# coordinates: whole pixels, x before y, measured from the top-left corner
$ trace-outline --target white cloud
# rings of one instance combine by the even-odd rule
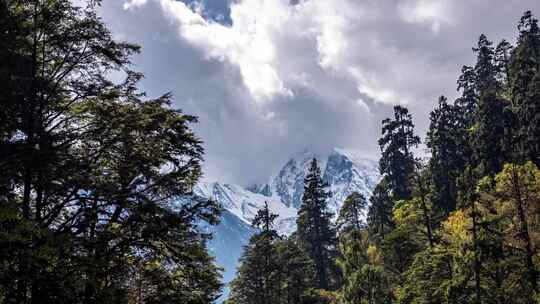
[[[475,63],[471,48],[481,32],[495,41],[515,38],[515,23],[527,8],[540,13],[540,2],[536,0],[507,0],[494,5],[492,0],[398,0],[390,1],[368,0],[301,0],[293,6],[288,0],[198,0],[187,6],[180,0],[126,0],[103,2],[109,23],[115,24],[115,36],[141,44],[144,52],[135,58],[135,64],[147,76],[143,82],[145,90],[156,95],[171,89],[180,108],[201,118],[196,130],[205,142],[207,150],[206,176],[224,181],[245,183],[265,177],[293,152],[304,146],[318,151],[337,146],[351,147],[378,153],[377,139],[380,135],[380,121],[392,113],[391,105],[405,102],[413,114],[419,135],[424,134],[429,123],[428,114],[442,93],[451,100],[458,95],[455,84],[462,65]],[[227,21],[225,25],[211,19],[222,13]],[[223,10],[224,3],[230,3],[230,10]],[[220,3],[218,11],[213,10],[216,3]]]
[[[232,28],[215,22],[206,20],[199,14],[193,11],[182,2],[169,0],[160,1],[163,10],[167,16],[177,23],[179,33],[184,39],[205,50],[208,58],[228,61],[238,66],[246,86],[252,94],[255,100],[267,100],[277,94],[286,95],[292,95],[291,91],[286,88],[275,66],[276,52],[272,37],[272,32],[279,28],[280,21],[289,17],[283,15],[290,13],[284,8],[284,4],[279,1],[248,1],[233,5],[230,13],[234,23]],[[264,12],[264,14],[255,14],[255,12]]]
[[[407,0],[400,3],[398,7],[402,18],[407,22],[412,23],[429,24],[433,32],[437,33],[443,24],[452,24],[452,12],[450,9],[450,2],[447,0]]]
[[[231,4],[231,14],[232,26],[224,25],[214,21],[205,19],[200,12],[189,7],[182,2],[170,0],[159,0],[164,13],[177,26],[178,34],[193,45],[205,51],[206,57],[215,60],[226,61],[238,67],[244,84],[251,94],[254,101],[270,101],[279,96],[291,99],[294,95],[294,89],[300,86],[306,86],[317,91],[325,88],[320,82],[347,82],[359,88],[355,96],[347,96],[351,99],[358,99],[366,96],[377,102],[389,104],[406,102],[398,90],[403,89],[402,83],[395,83],[394,69],[389,69],[388,73],[381,73],[379,64],[388,64],[383,60],[396,54],[394,46],[383,44],[373,33],[373,26],[383,14],[381,8],[367,7],[357,1],[351,0],[317,1],[302,1],[296,5],[291,5],[289,0],[244,0]],[[365,52],[381,58],[370,58],[368,62],[364,62],[365,57],[355,52]],[[350,67],[364,73],[350,74]],[[358,44],[359,40],[366,40],[366,48]],[[419,16],[422,16],[423,9],[419,9]],[[297,45],[299,49],[290,49]],[[316,76],[312,73],[323,73]]]

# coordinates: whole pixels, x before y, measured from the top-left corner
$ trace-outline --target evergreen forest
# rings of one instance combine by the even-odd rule
[[[40,0],[0,0],[0,304],[95,304],[102,303],[155,304],[161,303],[196,304],[215,303],[223,291],[222,273],[207,245],[213,234],[203,227],[218,225],[223,208],[217,202],[194,195],[193,189],[203,176],[204,144],[193,129],[199,118],[177,108],[171,92],[152,99],[141,90],[142,73],[135,70],[131,60],[142,50],[138,45],[116,39],[98,13],[102,1]],[[417,134],[412,115],[404,105],[395,105],[390,116],[381,123],[379,171],[382,177],[370,198],[356,192],[349,195],[336,215],[326,205],[331,193],[323,180],[320,163],[314,157],[304,180],[304,192],[293,235],[280,235],[275,224],[277,217],[267,205],[258,211],[251,224],[257,231],[245,246],[226,304],[444,304],[540,304],[540,27],[532,12],[526,11],[518,22],[515,43],[505,40],[495,43],[482,34],[472,49],[477,61],[463,67],[455,85],[460,97],[452,101],[443,96],[434,101],[427,134]],[[430,153],[418,153],[422,146]]]

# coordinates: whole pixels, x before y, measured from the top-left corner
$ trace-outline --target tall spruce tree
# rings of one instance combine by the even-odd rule
[[[473,161],[477,166],[479,176],[489,175],[493,175],[499,172],[502,168],[503,163],[509,159],[508,153],[506,150],[508,146],[506,139],[512,136],[507,128],[507,114],[512,113],[505,109],[511,104],[499,97],[501,96],[502,85],[498,80],[498,76],[499,72],[494,59],[495,53],[492,43],[485,35],[481,35],[479,39],[477,47],[473,49],[477,56],[477,62],[474,68],[475,78],[475,87],[478,97],[478,106],[474,118],[474,122],[472,130]]]
[[[465,132],[460,126],[460,113],[456,107],[448,103],[446,97],[440,96],[437,108],[430,113],[430,124],[427,136],[426,145],[430,149],[431,155],[429,162],[429,166],[433,187],[433,202],[436,207],[440,208],[447,214],[456,209],[457,189],[456,180],[461,173],[465,163],[462,151],[461,140]]]
[[[313,262],[315,268],[317,287],[321,289],[329,289],[331,286],[332,274],[335,268],[334,261],[336,246],[336,233],[331,220],[333,214],[328,210],[327,201],[329,194],[325,189],[326,186],[322,179],[320,170],[316,159],[313,159],[308,173],[305,178],[304,183],[304,193],[302,199],[302,203],[298,212],[297,227],[298,240]]]
[[[310,288],[313,288],[314,284],[314,274],[313,263],[304,251],[297,243],[295,237],[291,236],[278,242],[276,246],[278,254],[278,262],[281,266],[281,303],[286,304],[306,304],[310,303],[308,297],[306,296]]]
[[[519,34],[517,46],[513,50],[510,62],[510,89],[514,110],[517,114],[517,123],[516,130],[517,142],[515,150],[517,152],[520,162],[530,158],[536,165],[540,165],[540,150],[538,140],[538,136],[540,136],[540,108],[538,105],[539,88],[538,83],[539,79],[538,72],[540,65],[540,30],[538,26],[538,20],[534,17],[530,11],[526,11],[521,19],[518,26]]]
[[[394,106],[394,119],[389,118],[382,120],[382,136],[378,141],[381,151],[381,158],[379,162],[380,171],[390,191],[391,196],[394,201],[411,198],[410,179],[414,169],[414,157],[412,151],[420,142],[420,138],[414,134],[414,124],[407,108],[400,106]]]

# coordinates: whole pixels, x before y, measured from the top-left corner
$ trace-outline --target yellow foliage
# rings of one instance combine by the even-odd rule
[[[375,246],[376,245],[370,244],[367,250],[367,254],[370,264],[376,265],[381,263],[382,261],[382,255],[381,251]]]
[[[459,209],[451,213],[447,220],[443,222],[442,228],[443,232],[443,236],[448,242],[456,244],[461,244],[469,242],[473,239],[470,233],[470,228],[472,224],[471,218],[466,214],[466,210]]]

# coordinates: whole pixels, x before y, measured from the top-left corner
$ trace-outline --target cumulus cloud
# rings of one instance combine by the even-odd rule
[[[251,93],[256,101],[268,100],[278,94],[287,96],[293,94],[284,85],[275,67],[276,55],[275,45],[272,40],[272,32],[280,29],[279,25],[287,19],[288,11],[282,6],[289,6],[278,1],[252,1],[234,5],[231,11],[231,18],[234,23],[231,27],[215,22],[206,20],[198,13],[194,11],[182,2],[167,0],[160,1],[164,13],[176,23],[180,35],[188,41],[204,50],[209,58],[227,61],[239,67],[244,83]],[[257,12],[265,12],[265,15],[254,14]]]
[[[196,130],[206,142],[207,153],[206,170],[207,178],[244,184],[264,179],[294,152],[306,148],[321,152],[335,146],[352,147],[373,155],[379,153],[376,141],[380,132],[380,119],[389,115],[393,104],[406,104],[414,114],[420,135],[424,134],[427,124],[427,114],[441,94],[456,97],[455,82],[462,64],[471,64],[474,60],[471,48],[480,34],[484,33],[494,40],[514,37],[516,22],[525,9],[540,11],[540,4],[534,0],[507,0],[494,6],[492,0],[394,0],[390,1],[348,0],[321,1],[317,0],[127,0],[104,2],[103,15],[117,36],[141,44],[144,52],[135,61],[139,69],[147,75],[143,87],[153,95],[172,90],[180,108],[201,118]]]
[[[362,57],[357,57],[347,54],[350,45],[357,44],[358,37],[352,33],[361,32],[366,23],[365,19],[372,19],[370,8],[348,0],[320,1],[304,1],[294,4],[287,0],[245,0],[232,4],[230,15],[232,22],[231,26],[204,19],[201,12],[197,12],[183,2],[170,0],[160,0],[163,13],[175,23],[180,36],[204,51],[207,57],[229,62],[239,67],[243,81],[255,101],[269,101],[277,95],[294,97],[292,88],[298,85],[310,85],[306,80],[312,75],[306,74],[306,70],[320,68],[333,77],[355,82],[358,89],[356,99],[365,94],[374,101],[392,104],[407,101],[392,90],[396,84],[391,82],[393,78],[380,75],[362,64]],[[292,71],[290,66],[283,66],[283,62],[293,60],[289,57],[302,54],[295,54],[287,48],[278,48],[283,42],[291,40],[303,41],[313,46],[316,55],[304,61],[305,65],[296,65]],[[372,44],[381,57],[395,56],[394,50],[375,40],[367,40],[367,44]],[[421,22],[426,18],[434,17],[431,6],[424,8],[422,3],[414,7],[413,12]],[[296,61],[301,59],[292,58]]]

